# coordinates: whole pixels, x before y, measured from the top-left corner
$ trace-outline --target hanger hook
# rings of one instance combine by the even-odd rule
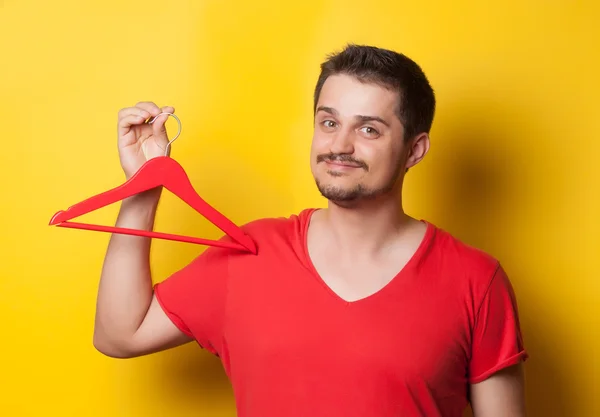
[[[175,114],[167,112],[161,112],[150,120],[148,123],[151,124],[161,115],[166,114],[175,118],[178,124],[178,131],[177,133],[168,143],[165,150],[165,156],[167,156],[168,152],[169,149],[172,143],[178,138],[180,134],[182,129],[182,125],[180,120]]]

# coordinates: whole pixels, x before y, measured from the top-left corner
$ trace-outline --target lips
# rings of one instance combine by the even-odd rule
[[[334,161],[326,161],[327,165],[340,167],[353,168],[360,168],[360,165],[358,165],[350,163]]]

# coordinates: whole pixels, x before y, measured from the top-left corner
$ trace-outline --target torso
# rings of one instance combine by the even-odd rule
[[[260,256],[231,259],[229,269],[226,318],[223,333],[214,343],[233,385],[240,417],[302,416],[387,417],[405,416],[460,417],[467,404],[467,369],[471,331],[475,315],[475,304],[471,296],[487,285],[485,274],[494,270],[494,260],[463,248],[433,225],[426,223],[426,231],[414,249],[402,258],[374,269],[366,265],[329,268],[316,247],[309,251],[307,240],[308,223],[313,210],[306,210],[296,217],[255,224]],[[473,279],[467,276],[464,266],[483,272],[477,289],[473,290]]]

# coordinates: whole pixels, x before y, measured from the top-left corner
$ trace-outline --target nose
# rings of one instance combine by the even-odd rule
[[[339,130],[335,135],[333,139],[330,147],[330,151],[335,154],[350,154],[354,153],[354,140],[353,135],[351,131]]]

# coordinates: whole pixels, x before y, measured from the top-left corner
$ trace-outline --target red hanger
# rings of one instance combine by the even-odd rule
[[[257,254],[255,242],[230,220],[202,199],[194,189],[183,167],[171,157],[167,155],[169,146],[178,137],[181,130],[181,124],[176,115],[169,113],[160,113],[172,116],[179,122],[179,132],[168,144],[165,156],[156,157],[149,160],[128,180],[124,184],[87,199],[70,207],[66,210],[60,210],[52,218],[49,224],[63,227],[149,237],[205,245],[236,249]],[[91,224],[72,222],[70,220],[126,198],[159,186],[163,186],[189,205],[218,227],[226,234],[233,239],[233,242],[212,240],[200,238],[149,231]],[[150,123],[156,120],[157,115]]]

